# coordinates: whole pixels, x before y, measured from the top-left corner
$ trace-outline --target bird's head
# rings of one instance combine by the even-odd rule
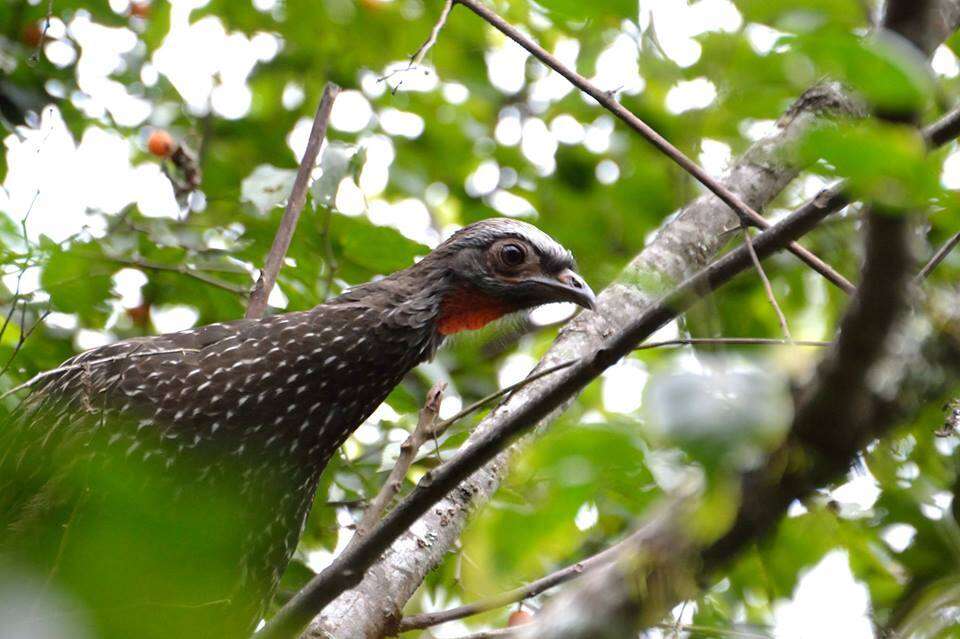
[[[479,328],[506,314],[554,302],[572,302],[589,310],[595,307],[595,294],[578,274],[572,254],[550,236],[530,224],[511,219],[493,218],[472,224],[458,231],[424,259],[424,266],[442,269],[449,284],[441,301],[437,329],[443,335]]]

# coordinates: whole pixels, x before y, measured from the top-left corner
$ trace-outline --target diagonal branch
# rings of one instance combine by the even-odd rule
[[[903,349],[888,349],[888,342],[908,309],[911,260],[910,225],[904,211],[884,210],[875,205],[865,215],[865,252],[862,281],[841,322],[838,339],[821,364],[812,382],[802,391],[788,439],[781,449],[773,452],[760,467],[742,475],[740,504],[733,526],[710,546],[698,552],[690,532],[672,522],[661,522],[660,530],[673,535],[667,548],[637,545],[589,583],[567,592],[553,601],[535,629],[523,631],[518,637],[548,636],[555,639],[578,639],[633,636],[666,613],[678,601],[690,596],[683,591],[698,570],[707,575],[733,559],[739,552],[768,532],[785,513],[789,504],[847,470],[865,443],[893,426],[893,414],[888,397],[898,397],[907,376]],[[923,36],[937,1],[889,0],[882,26],[910,40],[919,50],[930,44]],[[885,372],[898,388],[879,390],[876,375],[882,364],[891,364],[897,373]],[[900,123],[917,121],[918,112],[886,114],[886,118]]]
[[[440,401],[446,386],[446,382],[437,382],[428,392],[423,406],[420,411],[417,425],[401,446],[398,458],[380,491],[368,506],[350,543],[352,545],[362,538],[381,518],[399,492],[403,482],[420,448],[427,442],[440,434],[441,429],[437,423]]]
[[[299,168],[280,224],[260,275],[251,293],[245,318],[261,318],[266,310],[268,297],[275,283],[304,205],[311,175],[316,163],[325,134],[332,106],[341,89],[334,83],[328,82],[325,87]]]
[[[918,282],[927,278],[930,274],[950,253],[960,242],[960,231],[951,236],[934,254],[919,272],[915,278]]]
[[[649,539],[649,529],[642,527],[619,542],[587,558],[558,570],[518,588],[469,604],[438,612],[420,614],[402,619],[397,628],[398,633],[430,627],[502,607],[537,595],[548,590],[582,576],[607,564],[614,559],[625,549],[639,543],[643,543]]]
[[[317,638],[340,637],[383,637],[399,621],[401,609],[430,570],[441,562],[456,542],[470,512],[491,498],[506,472],[511,453],[508,448],[434,506],[413,526],[403,532],[365,577],[361,585],[343,594],[314,620],[305,636]],[[683,281],[705,265],[725,242],[723,233],[738,222],[716,197],[701,196],[670,219],[625,270],[621,278],[600,294],[598,313],[584,313],[565,327],[539,365],[538,370],[592,355],[603,346],[604,337],[622,331],[629,321],[658,301],[658,294],[672,282]],[[797,174],[796,168],[784,162],[782,151],[801,138],[824,112],[853,112],[850,99],[837,84],[820,84],[804,94],[779,122],[779,130],[755,144],[733,164],[724,181],[728,189],[740,193],[756,209],[770,202]],[[830,187],[781,222],[783,230],[792,225],[795,238],[815,227],[819,220],[851,203],[843,183]],[[519,406],[540,400],[548,390],[560,382],[553,374],[514,393],[476,427],[472,440],[495,428]],[[932,146],[940,146],[960,134],[960,111],[954,111],[925,131]],[[936,34],[941,42],[960,24],[960,0],[950,0],[944,4],[943,23]],[[545,427],[556,412],[542,422]]]
[[[399,612],[429,570],[439,563],[455,543],[470,512],[493,496],[507,468],[511,451],[506,450],[444,498],[412,528],[404,531],[359,587],[343,594],[316,619],[305,635],[312,638],[343,637],[381,637],[399,621]],[[632,319],[657,302],[656,283],[690,277],[724,242],[722,235],[732,221],[723,218],[724,208],[717,200],[706,196],[697,199],[661,228],[657,235],[625,271],[623,277],[600,294],[598,314],[583,313],[564,329],[540,363],[539,370],[589,356],[602,347],[603,336],[618,332]],[[772,199],[795,174],[790,167],[778,163],[781,149],[801,135],[815,120],[815,112],[824,104],[843,104],[843,95],[830,85],[820,85],[812,98],[804,96],[778,136],[760,141],[735,163],[727,180],[733,186],[751,185],[748,193],[761,204]],[[850,204],[843,181],[817,195],[775,226],[795,239],[815,227],[820,220]],[[495,427],[521,404],[539,401],[546,390],[559,382],[553,375],[516,392],[476,427],[473,438]],[[960,134],[960,109],[954,110],[923,131],[931,147],[941,146]],[[949,5],[956,10],[950,27],[960,24],[960,1],[955,0]],[[750,261],[742,247],[733,253],[747,259],[741,266],[748,269]],[[754,239],[761,244],[771,238],[766,231]]]
[[[414,490],[363,539],[343,552],[331,565],[317,575],[280,610],[255,637],[259,639],[276,639],[293,636],[312,617],[340,594],[360,582],[364,573],[393,542],[448,493],[497,455],[519,436],[533,428],[538,422],[564,406],[587,384],[627,354],[652,333],[687,309],[706,292],[723,284],[753,265],[747,246],[741,246],[686,280],[656,302],[643,309],[619,331],[614,333],[556,377],[552,384],[536,385],[537,398],[508,402],[515,405],[511,411],[496,411],[497,424],[479,433],[447,463],[427,473]],[[757,255],[764,258],[781,249],[816,226],[831,211],[818,200],[801,213],[789,216],[755,238],[754,245]],[[578,322],[573,322],[566,330],[578,330]],[[511,398],[525,397],[521,392]],[[601,295],[601,310],[605,301]]]
[[[656,131],[615,99],[611,92],[602,90],[575,71],[567,67],[558,59],[501,17],[477,0],[454,0],[467,8],[525,49],[546,65],[561,75],[583,92],[589,95],[696,179],[734,211],[744,226],[753,225],[763,229],[770,228],[770,223],[753,208],[726,186],[712,177]],[[807,249],[794,242],[789,247],[790,251],[832,283],[849,294],[856,288],[839,273]]]

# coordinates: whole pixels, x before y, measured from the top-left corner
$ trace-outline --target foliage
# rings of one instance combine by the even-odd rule
[[[110,340],[242,317],[248,289],[271,244],[313,113],[326,80],[345,87],[324,154],[272,302],[279,309],[304,310],[347,288],[409,265],[453,228],[497,213],[527,217],[572,250],[596,291],[609,284],[665,218],[701,192],[689,176],[463,8],[456,7],[421,68],[405,64],[432,28],[442,2],[421,0],[153,1],[142,17],[125,2],[56,1],[46,43],[36,44],[48,3],[6,0],[0,7],[0,103],[7,153],[0,156],[0,255],[4,311],[11,319],[0,340],[1,390],[12,388],[88,346]],[[929,120],[960,97],[954,39],[938,53],[940,74],[930,79],[886,41],[862,37],[868,21],[862,1],[702,0],[669,12],[656,2],[594,1],[497,2],[496,10],[619,96],[622,103],[714,174],[762,134],[807,86],[827,76],[843,80],[881,108],[922,105]],[[732,471],[703,461],[728,457],[745,437],[701,423],[675,438],[658,436],[643,403],[645,383],[748,366],[800,384],[811,374],[819,353],[798,347],[691,347],[640,352],[586,390],[558,425],[520,457],[494,502],[472,521],[459,549],[428,580],[407,611],[494,594],[594,553],[631,530],[650,504],[685,474],[705,471],[717,490],[720,521],[738,496],[727,486]],[[960,564],[960,532],[949,505],[956,479],[956,433],[939,439],[940,405],[931,405],[892,436],[872,445],[857,472],[879,487],[877,499],[853,506],[827,487],[807,504],[795,504],[775,535],[746,554],[686,611],[699,626],[765,632],[805,574],[833,549],[845,551],[853,576],[869,588],[872,620],[880,627],[908,618],[915,603],[946,584]],[[287,596],[348,539],[357,504],[377,491],[432,381],[449,380],[448,406],[466,405],[529,369],[556,333],[555,325],[531,330],[506,322],[455,342],[403,383],[327,469],[298,556],[281,589]],[[957,228],[957,153],[925,154],[919,137],[901,127],[836,121],[813,131],[796,152],[810,167],[766,213],[773,216],[797,205],[833,176],[849,177],[854,193],[899,208],[933,202],[924,240],[935,247]],[[780,337],[779,325],[755,273],[749,272],[703,303],[675,327],[682,335]],[[829,340],[847,299],[786,254],[766,262],[774,292],[797,338]],[[857,206],[807,236],[803,243],[853,279],[858,261]],[[176,193],[158,167],[180,181],[179,168],[148,153],[146,137],[160,127],[197,155],[203,176],[201,194]],[[133,168],[85,167],[81,151],[98,136],[120,146]],[[413,466],[411,483],[463,443],[468,424],[459,424]],[[62,137],[71,162],[31,168],[25,151]],[[690,382],[658,410],[686,420],[704,384]],[[106,72],[97,73],[98,38],[128,40]],[[684,85],[706,79],[717,91],[707,105],[679,99]],[[163,185],[143,195],[114,180],[154,174]],[[506,623],[506,609],[468,619],[464,630]],[[933,284],[956,281],[960,259],[950,258],[932,275]],[[749,384],[741,388],[730,419],[739,419],[750,406]],[[145,107],[143,112],[110,100],[104,86]],[[905,546],[889,541],[896,526],[914,533]],[[756,410],[785,410],[782,397]],[[71,200],[88,203],[82,210],[60,211]],[[187,89],[216,87],[198,98]],[[229,62],[250,55],[246,69]]]

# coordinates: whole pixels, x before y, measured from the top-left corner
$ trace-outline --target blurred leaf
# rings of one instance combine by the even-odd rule
[[[338,142],[330,142],[324,146],[320,163],[321,175],[312,184],[310,189],[314,199],[324,207],[329,208],[333,206],[340,182],[349,175],[356,175],[363,164],[365,154],[358,147]]]
[[[800,152],[808,162],[823,158],[835,168],[834,174],[849,179],[851,188],[858,197],[890,207],[900,209],[924,206],[928,200],[940,192],[938,163],[926,154],[923,142],[915,129],[868,121],[854,123],[843,123],[833,127],[820,127],[808,134],[801,144]]]
[[[624,18],[635,20],[637,15],[637,3],[629,0],[599,0],[594,3],[586,4],[577,0],[540,0],[539,4],[561,17],[575,19],[587,19],[599,16],[610,16],[618,18]]]
[[[95,308],[101,306],[110,295],[111,285],[110,275],[119,268],[105,260],[100,245],[93,242],[73,245],[67,250],[56,249],[52,252],[41,273],[40,284],[50,295],[53,307],[60,311],[70,313],[79,313],[87,318],[93,315]]]
[[[670,371],[654,374],[646,385],[644,393],[644,410],[648,418],[646,428],[658,441],[681,446],[702,463],[709,466],[731,464],[735,467],[750,463],[762,452],[779,443],[790,424],[792,403],[785,381],[758,368],[739,366],[734,370],[731,362],[715,357],[704,356],[709,368],[703,373]]]
[[[868,39],[835,29],[829,28],[799,37],[794,46],[812,59],[822,73],[845,83],[866,99],[869,105],[875,109],[895,114],[923,110],[933,94],[933,83],[927,64],[916,51],[891,36],[876,35]]]
[[[415,257],[429,254],[429,248],[406,238],[394,229],[376,225],[365,219],[335,215],[330,230],[332,240],[338,248],[342,260],[364,268],[376,274],[388,274],[412,265]]]
[[[296,170],[280,169],[270,165],[264,164],[259,166],[248,176],[244,179],[241,185],[241,199],[251,203],[263,214],[286,201],[291,192],[296,174]]]
[[[510,482],[499,490],[494,507],[485,509],[470,527],[464,539],[465,551],[479,570],[470,570],[471,586],[485,592],[509,587],[511,577],[532,578],[544,572],[544,562],[557,563],[567,561],[593,530],[603,531],[608,517],[615,521],[624,512],[641,512],[654,495],[655,483],[644,461],[644,447],[630,424],[592,424],[553,430],[522,456],[513,469]],[[596,507],[600,518],[594,527],[583,533],[577,528],[577,515]],[[596,459],[602,459],[604,464],[594,464]],[[496,533],[510,530],[510,535]]]
[[[869,17],[865,4],[857,0],[782,0],[775,2],[769,2],[765,0],[740,0],[736,5],[747,20],[765,23],[784,30],[808,30],[828,24],[847,28],[865,25],[869,22]]]

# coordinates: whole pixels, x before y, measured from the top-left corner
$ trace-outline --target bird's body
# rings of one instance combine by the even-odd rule
[[[359,287],[309,311],[211,325],[179,333],[123,341],[76,356],[25,401],[4,433],[0,454],[0,481],[9,481],[0,501],[8,557],[32,553],[49,557],[48,568],[86,598],[103,636],[168,636],[173,632],[190,632],[192,636],[240,637],[260,619],[299,540],[322,471],[338,447],[375,409],[410,369],[434,354],[445,335],[551,299],[522,290],[518,296],[502,295],[468,271],[485,268],[486,253],[507,237],[526,243],[546,269],[569,274],[570,254],[528,225],[494,220],[464,230],[410,269]],[[103,500],[119,494],[121,504],[161,504],[158,540],[129,551],[131,541],[147,528],[134,517],[118,524],[111,552],[130,553],[121,566],[104,569],[117,584],[88,598],[84,589],[97,590],[96,579],[68,549],[79,544],[78,554],[93,552],[104,521],[118,519],[116,505]],[[99,614],[116,603],[117,590],[140,616]],[[142,630],[149,609],[162,611],[153,618],[166,620],[157,628]],[[49,528],[52,520],[59,534],[31,536],[39,523]],[[577,293],[556,288],[556,299],[577,299]],[[203,540],[199,546],[182,543],[195,534]],[[461,264],[466,253],[476,258]]]

